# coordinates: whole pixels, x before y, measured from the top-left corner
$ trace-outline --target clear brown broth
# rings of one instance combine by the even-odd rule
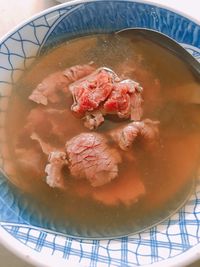
[[[200,152],[200,83],[183,61],[164,48],[140,36],[133,36],[121,39],[112,35],[98,35],[78,38],[65,43],[49,51],[44,55],[38,58],[35,62],[24,74],[15,87],[10,106],[7,128],[7,133],[11,140],[9,144],[10,152],[13,156],[13,164],[16,169],[16,175],[10,178],[11,182],[24,191],[31,200],[31,205],[35,206],[38,211],[42,208],[44,217],[56,223],[56,229],[74,235],[81,235],[87,237],[98,237],[122,235],[143,229],[164,219],[180,206],[188,195],[190,186],[198,168]],[[140,82],[144,89],[144,118],[150,118],[160,121],[160,134],[159,145],[152,154],[143,149],[139,142],[134,145],[133,152],[137,156],[136,164],[132,164],[128,161],[121,163],[119,176],[128,179],[132,179],[136,169],[145,186],[146,193],[139,201],[128,206],[121,203],[112,206],[108,206],[96,201],[89,196],[83,198],[73,191],[74,186],[78,187],[80,183],[72,182],[72,188],[65,192],[49,188],[44,181],[44,177],[36,178],[29,173],[24,172],[17,164],[14,152],[18,134],[24,125],[28,113],[36,105],[27,99],[30,93],[42,79],[51,73],[76,64],[83,64],[93,61],[97,67],[105,66],[113,69],[119,75],[127,74],[129,78]],[[105,132],[109,129],[114,128],[123,123],[107,119],[97,132]],[[86,131],[79,120],[71,116],[68,121],[69,127],[73,124],[77,125],[82,131]],[[70,107],[71,101],[60,103],[59,108]],[[160,91],[153,87],[153,81],[160,81]]]

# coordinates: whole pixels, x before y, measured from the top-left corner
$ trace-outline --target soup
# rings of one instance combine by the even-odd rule
[[[198,98],[199,82],[185,63],[164,48],[139,35],[124,38],[112,34],[108,35],[96,35],[78,38],[64,43],[40,56],[17,83],[11,100],[7,126],[7,133],[10,138],[9,151],[12,156],[15,173],[9,180],[25,193],[27,198],[38,213],[42,211],[43,219],[53,221],[56,229],[70,235],[86,237],[109,237],[126,235],[143,229],[164,219],[181,206],[190,194],[199,161],[200,149],[200,127]]]

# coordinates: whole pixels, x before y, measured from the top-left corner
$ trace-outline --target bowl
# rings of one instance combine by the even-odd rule
[[[6,175],[12,174],[12,170],[10,154],[6,146],[7,140],[5,129],[9,103],[13,87],[28,66],[32,64],[37,57],[45,52],[47,48],[56,46],[63,39],[69,39],[79,36],[96,33],[107,33],[117,31],[121,29],[134,27],[154,29],[163,33],[176,40],[196,58],[200,60],[200,25],[191,19],[159,5],[150,4],[143,1],[115,1],[93,0],[89,1],[72,1],[49,9],[31,18],[8,33],[0,42],[0,140],[1,144],[0,161],[0,166],[5,172],[1,171],[0,180],[0,239],[5,246],[24,259],[38,266],[93,266],[97,267],[102,266],[161,266],[184,266],[200,257],[199,251],[200,247],[200,182],[198,181],[194,192],[183,208],[161,223],[139,233],[125,237],[112,239],[96,240],[71,237],[56,230],[53,224],[29,206],[27,199],[8,180]]]

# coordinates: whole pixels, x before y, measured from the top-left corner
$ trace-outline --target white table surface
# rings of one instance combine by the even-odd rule
[[[40,11],[57,4],[57,2],[52,0],[0,0],[0,38],[7,32],[19,23],[29,17]],[[151,0],[151,2],[158,3],[162,4],[175,9],[184,13],[188,15],[196,20],[200,22],[200,0]],[[29,264],[20,259],[12,253],[3,247],[3,245],[0,245],[0,267],[33,267]],[[199,261],[187,267],[200,267],[200,261]],[[59,2],[65,2],[64,0]],[[59,267],[58,265],[54,267]]]

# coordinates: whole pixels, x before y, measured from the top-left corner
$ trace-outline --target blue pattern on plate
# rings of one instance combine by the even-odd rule
[[[132,266],[152,263],[176,256],[184,252],[195,245],[199,243],[200,225],[199,226],[200,214],[199,208],[200,188],[200,182],[195,193],[182,210],[158,226],[154,227],[139,234],[119,239],[107,240],[100,241],[96,240],[85,240],[69,238],[64,235],[35,227],[17,224],[7,223],[1,223],[4,229],[21,242],[31,248],[39,252],[44,252],[48,255],[59,255],[65,259],[74,259],[78,262],[83,263],[88,267],[99,266]]]
[[[79,4],[75,6],[69,6],[47,13],[24,25],[0,44],[0,145],[1,149],[0,158],[0,164],[7,172],[11,173],[9,153],[6,146],[6,135],[4,130],[7,108],[13,84],[17,81],[23,71],[32,63],[39,53],[43,53],[48,47],[56,44],[64,32],[67,38],[85,33],[103,32],[108,32],[118,30],[125,27],[145,27],[161,31],[183,44],[196,58],[200,60],[200,26],[189,20],[173,12],[152,5],[137,3],[130,1],[98,1],[94,3]],[[157,226],[138,234],[128,237],[118,239],[99,241],[75,239],[67,237],[59,233],[47,230],[53,228],[46,222],[41,222],[45,230],[35,227],[41,219],[39,214],[34,215],[30,211],[24,198],[12,190],[12,186],[6,181],[4,177],[0,177],[0,223],[3,228],[20,242],[36,251],[50,255],[58,255],[65,259],[74,259],[86,266],[117,266],[144,265],[174,257],[180,254],[199,243],[200,229],[199,225],[200,217],[200,185],[196,187],[196,192],[181,211]],[[113,13],[115,9],[119,10]]]

